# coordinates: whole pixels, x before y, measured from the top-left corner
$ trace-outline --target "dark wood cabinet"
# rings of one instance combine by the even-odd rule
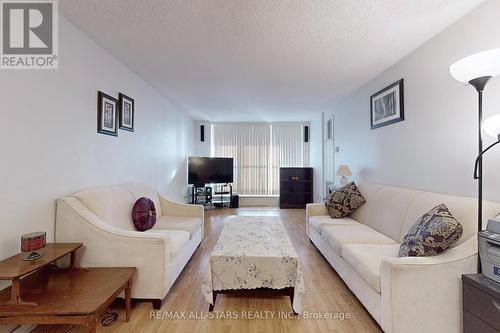
[[[307,167],[282,167],[280,170],[280,208],[305,208],[306,204],[313,202],[313,168]]]
[[[463,332],[466,333],[500,332],[500,285],[494,281],[487,278],[481,274],[462,275],[463,312]]]

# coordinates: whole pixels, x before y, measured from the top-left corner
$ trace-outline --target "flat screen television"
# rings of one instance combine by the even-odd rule
[[[201,185],[213,183],[233,183],[233,158],[202,157],[189,157],[188,162],[188,184]]]

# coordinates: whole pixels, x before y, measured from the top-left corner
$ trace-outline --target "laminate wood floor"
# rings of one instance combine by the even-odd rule
[[[114,333],[133,332],[149,333],[162,332],[177,333],[192,332],[274,332],[381,332],[380,328],[317,249],[309,241],[305,233],[305,210],[281,210],[273,208],[243,208],[239,209],[215,209],[205,211],[205,238],[171,289],[163,306],[161,312],[180,317],[184,314],[186,318],[151,319],[152,307],[150,303],[136,303],[132,305],[131,322],[125,323],[123,305],[117,304],[112,306],[111,311],[117,311],[120,316],[116,324],[110,327],[99,327],[98,332]],[[332,313],[338,317],[334,319],[314,319],[301,316],[289,318],[278,318],[279,314],[286,315],[290,310],[289,297],[250,297],[227,295],[218,295],[214,314],[223,318],[215,319],[207,319],[208,305],[200,291],[201,280],[207,267],[207,261],[224,225],[226,217],[231,215],[265,216],[280,216],[302,262],[306,291],[302,299],[302,310],[312,314]],[[38,326],[34,332],[64,333],[71,328],[70,326]],[[86,332],[78,327],[68,332],[74,333]],[[252,319],[242,319],[243,313],[256,317]],[[190,314],[198,318],[189,319]],[[238,315],[238,319],[234,319],[234,314]],[[233,316],[231,319],[228,312]]]

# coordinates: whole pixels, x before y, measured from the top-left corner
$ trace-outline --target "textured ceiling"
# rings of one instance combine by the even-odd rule
[[[198,120],[235,121],[308,120],[311,113],[328,109],[341,97],[357,88],[403,57],[481,3],[482,0],[189,0],[59,0],[63,15],[181,108]]]

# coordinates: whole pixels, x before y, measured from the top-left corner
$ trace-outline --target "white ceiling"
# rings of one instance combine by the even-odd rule
[[[482,0],[164,0],[60,0],[59,4],[64,16],[180,107],[198,120],[225,121],[245,121],[308,120],[311,113],[328,109],[341,97],[359,87],[477,6]]]

